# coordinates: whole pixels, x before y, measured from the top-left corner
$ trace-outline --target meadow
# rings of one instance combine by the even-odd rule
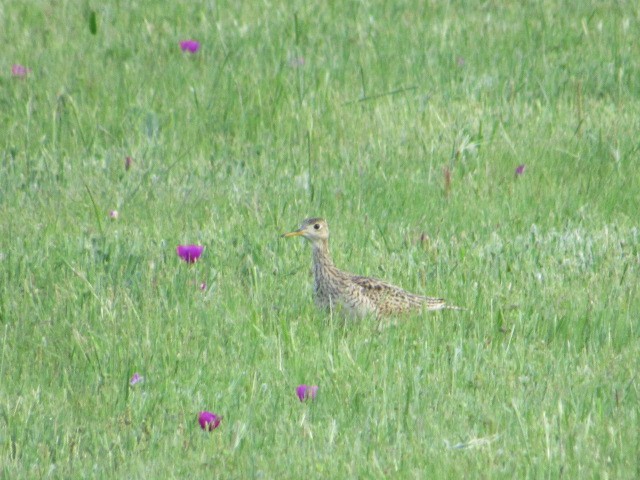
[[[640,8],[636,2],[502,1],[200,2],[9,0],[0,5],[0,325],[0,478],[640,478],[639,320],[640,314]],[[303,240],[279,238],[310,215],[328,218],[334,262],[345,270],[382,278],[412,291],[445,298],[467,310],[409,315],[381,329],[373,319],[355,321],[315,309],[312,298],[311,253]],[[182,243],[205,246],[201,259],[189,265],[175,253]],[[202,409],[224,417],[216,430],[203,431],[197,421]],[[295,393],[299,384],[318,385],[317,397],[301,403]],[[198,51],[182,51],[180,41],[198,40]],[[129,384],[136,372],[144,381]]]

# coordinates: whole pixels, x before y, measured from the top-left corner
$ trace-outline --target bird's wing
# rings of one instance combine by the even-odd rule
[[[362,276],[352,276],[351,279],[355,284],[361,287],[364,294],[375,299],[380,299],[392,297],[402,297],[416,303],[419,303],[427,297],[413,294],[404,290],[401,288],[381,280],[374,278]]]
[[[356,276],[354,275],[350,277],[353,282],[361,287],[366,291],[373,291],[377,292],[388,291],[403,291],[400,288],[388,283],[378,279],[370,277],[360,276]]]
[[[423,305],[430,309],[436,309],[445,308],[446,303],[444,299],[424,296],[411,293],[401,288],[381,280],[369,277],[359,276],[351,276],[352,282],[361,287],[364,294],[379,304],[386,302],[397,305],[399,309],[403,310],[418,307]]]

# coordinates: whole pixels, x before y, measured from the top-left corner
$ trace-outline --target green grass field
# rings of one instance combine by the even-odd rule
[[[0,227],[0,478],[640,478],[639,320],[640,314],[640,7],[634,2],[458,2],[454,1],[342,2],[122,2],[10,0],[0,5]],[[308,216],[325,216],[331,226],[334,261],[340,268],[381,278],[416,292],[443,297],[468,310],[412,315],[381,331],[373,320],[354,322],[316,310],[312,301],[311,254],[304,241],[278,238]],[[176,255],[176,244],[204,244],[201,261],[189,266]],[[196,419],[202,409],[225,417],[217,430],[204,432]],[[320,386],[316,401],[300,403],[294,390],[301,382]],[[179,41],[194,38],[202,44],[198,53],[181,52]],[[24,76],[11,74],[14,63],[30,69]],[[137,371],[145,381],[130,387],[129,380]]]

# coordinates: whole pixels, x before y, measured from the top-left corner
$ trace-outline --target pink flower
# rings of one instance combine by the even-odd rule
[[[289,59],[289,63],[290,67],[295,68],[303,67],[305,64],[305,58],[302,56],[296,56],[298,57],[293,57]]]
[[[109,213],[110,218],[114,220],[118,219],[118,217],[119,215],[117,210],[111,210]]]
[[[524,165],[526,164],[520,164],[515,170],[515,175],[518,176],[522,175],[525,171],[526,166]]]
[[[198,420],[200,425],[203,430],[212,431],[218,427],[222,419],[222,417],[210,412],[206,411],[202,411],[199,413]]]
[[[133,386],[144,381],[144,377],[137,373],[138,372],[134,373],[129,382],[130,386]]]
[[[206,282],[202,282],[199,287],[201,289],[199,290],[205,291],[207,289],[207,285]]]
[[[318,386],[311,386],[304,384],[300,384],[296,389],[296,393],[300,401],[303,402],[310,398],[311,400],[315,400],[318,390]]]
[[[180,47],[183,52],[187,51],[191,53],[196,53],[200,48],[200,44],[198,41],[194,40],[185,40],[180,42]]]
[[[195,263],[201,255],[204,249],[204,246],[194,245],[178,245],[176,249],[178,255],[185,261],[189,263]]]
[[[12,66],[12,75],[15,77],[25,77],[29,72],[30,74],[31,70],[19,64],[15,64],[13,65]]]

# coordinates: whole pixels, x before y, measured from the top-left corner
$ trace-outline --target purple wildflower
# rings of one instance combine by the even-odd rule
[[[196,53],[200,48],[200,44],[198,41],[194,40],[185,40],[180,42],[180,47],[183,52],[187,51],[191,53]]]
[[[133,161],[131,157],[126,155],[124,165],[125,163],[125,170],[127,171],[131,168]]]
[[[117,210],[111,210],[109,213],[110,218],[114,220],[118,219],[119,214]]]
[[[218,427],[222,419],[222,417],[210,412],[206,411],[202,411],[199,413],[198,420],[200,425],[203,430],[211,431]]]
[[[15,77],[25,77],[29,72],[30,74],[31,70],[24,66],[19,64],[16,64],[12,65],[12,75]]]
[[[518,176],[522,175],[525,171],[526,166],[524,165],[526,164],[520,164],[515,170],[515,175]]]
[[[318,386],[311,386],[304,384],[300,384],[296,389],[296,393],[300,401],[303,402],[310,398],[311,400],[315,400],[318,390]]]
[[[144,381],[144,377],[137,373],[138,372],[134,373],[129,382],[130,386],[133,386]]]
[[[185,261],[189,263],[195,263],[201,255],[204,249],[204,246],[194,245],[178,245],[176,249],[178,255]]]

